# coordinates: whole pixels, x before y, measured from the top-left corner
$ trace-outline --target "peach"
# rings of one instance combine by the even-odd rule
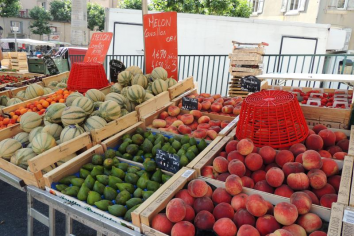
[[[307,236],[306,232],[305,232],[304,228],[296,224],[291,224],[293,225],[285,226],[281,229],[283,229],[289,231],[294,236]]]
[[[171,126],[178,127],[181,125],[185,125],[184,124],[181,120],[176,120],[178,121],[174,121],[171,125]]]
[[[211,97],[204,98],[203,101],[208,101],[212,103],[216,100],[214,98],[210,96]]]
[[[205,195],[206,194],[208,190],[208,186],[206,182],[202,180],[198,179],[193,179],[195,180],[190,181],[188,185],[188,190],[189,194],[193,197],[201,197]]]
[[[197,121],[195,121],[191,124],[187,125],[191,130],[196,130],[199,124],[198,125]]]
[[[255,221],[256,221],[254,216],[249,213],[246,209],[242,208],[239,208],[234,215],[233,220],[236,226],[239,228],[243,225],[248,225],[255,226]]]
[[[317,169],[313,169],[309,171],[307,175],[309,179],[310,185],[312,188],[316,189],[320,189],[324,187],[327,183],[327,177],[325,173],[321,170]]]
[[[284,180],[284,173],[280,168],[274,167],[267,171],[266,176],[266,180],[269,185],[273,187],[277,187],[281,186]]]
[[[308,236],[327,236],[327,234],[325,232],[321,231],[315,231]]]
[[[214,130],[208,130],[207,132],[207,136],[211,139],[213,140],[214,139],[218,136],[217,132]]]
[[[213,169],[214,170],[212,166],[206,166],[201,169],[201,174],[202,176],[214,179],[215,178],[214,175]]]
[[[295,162],[301,163],[302,164],[303,163],[302,159],[303,153],[299,154],[295,159]]]
[[[209,130],[213,130],[217,133],[219,133],[221,130],[222,129],[218,126],[211,126],[210,125]]]
[[[183,116],[182,114],[181,121],[186,125],[188,125],[193,123],[194,121],[194,116],[190,114],[184,114]]]
[[[236,236],[243,236],[247,235],[252,236],[260,236],[260,234],[257,229],[250,225],[246,225],[248,224],[244,225],[243,225],[240,227]]]
[[[254,187],[254,189],[261,191],[266,192],[273,194],[274,190],[273,187],[272,187],[268,184],[266,180],[262,180],[262,181],[257,182]]]
[[[167,122],[165,120],[159,119],[154,119],[152,123],[153,127],[156,128],[164,128],[166,126]]]
[[[199,101],[198,103],[198,109],[199,111],[202,110],[202,105]]]
[[[220,128],[221,124],[221,120],[211,120],[208,122],[210,126],[219,126]],[[237,144],[237,141],[236,142]]]
[[[333,202],[337,202],[337,198],[338,198],[337,194],[327,194],[323,195],[320,199],[320,205],[328,208],[331,208]]]
[[[195,212],[193,208],[189,205],[186,205],[186,215],[184,219],[182,220],[184,221],[188,221],[192,222],[194,220],[195,216]]]
[[[323,140],[320,136],[316,134],[311,134],[313,135],[308,136],[305,142],[306,144],[307,149],[309,149],[317,151],[321,150],[323,148],[324,144]]]
[[[309,150],[305,152],[304,152],[302,156],[303,166],[306,170],[316,169],[320,169],[322,167],[323,163],[321,160],[320,154],[317,152],[313,150]]]
[[[219,98],[215,100],[214,103],[218,103],[223,104],[224,103],[224,99],[223,98]]]
[[[192,94],[187,96],[189,98],[195,98],[199,95]]]
[[[233,221],[231,219],[225,218],[223,218],[216,221],[213,227],[214,232],[219,236],[235,236],[237,232],[237,228]]]
[[[211,95],[207,93],[201,93],[200,96],[204,98],[206,98],[211,97]]]
[[[288,177],[289,174],[294,173],[300,173],[304,172],[304,169],[302,164],[297,162],[289,162],[284,164],[282,169],[283,171],[285,176]]]
[[[221,96],[220,94],[216,94],[212,96],[216,101],[218,99],[222,97]]]
[[[192,130],[191,128],[185,125],[180,125],[178,128],[179,133],[184,134],[191,134]]]
[[[206,138],[207,134],[207,131],[202,129],[200,129],[193,131],[193,132],[192,134],[194,138],[197,138],[202,139]]]
[[[332,158],[339,160],[344,160],[344,159],[347,154],[346,152],[338,152],[334,153],[334,154]]]
[[[158,213],[152,220],[152,228],[161,232],[169,235],[173,226],[173,223],[167,218],[166,214],[162,213]]]
[[[324,144],[324,147],[326,147],[330,146],[335,145],[336,137],[333,131],[326,129],[321,130],[318,134],[323,140]]]
[[[213,105],[212,103],[210,109],[214,112],[221,112],[222,108],[223,108],[222,104],[218,102],[214,102]]]
[[[237,147],[238,141],[234,140],[232,140],[228,142],[225,147],[225,151],[229,154],[230,152],[238,150],[237,149]]]
[[[182,199],[178,198],[173,198],[167,205],[166,210],[166,214],[168,219],[172,222],[177,222],[181,221],[185,218],[186,212],[185,202]]]
[[[226,106],[222,107],[221,111],[226,114],[231,114],[233,111],[234,107],[231,105],[224,105]]]
[[[238,160],[244,163],[245,159],[245,157],[240,154],[236,151],[232,151],[228,153],[227,158],[228,161],[237,160]]]
[[[233,110],[233,115],[237,116],[238,115],[240,114],[241,110],[241,106],[235,106]]]
[[[190,112],[191,116],[192,114],[195,119],[199,119],[202,115],[202,113],[198,110],[191,110]]]
[[[219,187],[220,188],[215,189],[212,195],[212,199],[215,204],[218,204],[223,202],[230,203],[232,198],[230,194],[223,188]]]
[[[347,139],[344,139],[340,140],[338,143],[337,141],[337,146],[338,146],[343,150],[341,151],[348,152],[349,146],[349,140]]]
[[[308,190],[302,190],[302,192],[306,193],[311,198],[312,202],[312,204],[317,205],[319,205],[319,200],[318,198],[312,191]]]
[[[206,197],[199,197],[201,198],[196,198],[194,202],[193,207],[196,213],[197,213],[204,210],[212,213],[214,208],[214,205],[211,199],[212,198]]]
[[[158,118],[164,120],[169,116],[168,112],[166,111],[162,111],[164,112],[161,112]]]
[[[228,164],[229,164],[226,158],[218,156],[219,157],[216,157],[213,161],[213,167],[216,172],[221,173],[227,172],[228,168]]]
[[[278,166],[282,168],[285,163],[289,162],[293,162],[294,160],[294,156],[292,152],[288,150],[282,150],[278,152],[275,158],[275,162],[276,162]]]
[[[244,176],[242,177],[241,178],[243,187],[252,188],[254,188],[254,182],[250,177]]]
[[[321,169],[326,175],[328,177],[338,174],[338,172],[339,172],[337,163],[334,160],[330,159],[322,159],[322,162],[323,164]]]
[[[231,121],[227,121],[225,120],[223,121],[222,121],[220,126],[221,126],[222,129],[226,127],[230,122]]]
[[[300,216],[298,220],[298,225],[302,226],[308,234],[321,228],[322,224],[322,222],[319,216],[313,213],[307,213],[307,214]]]
[[[199,124],[197,128],[198,129],[207,129],[207,131],[210,127],[211,126],[207,123],[201,123],[203,124]]]
[[[304,190],[308,188],[309,186],[309,180],[308,176],[304,173],[291,173],[287,178],[287,183],[290,188],[294,190]]]
[[[262,146],[264,147],[260,148],[259,152],[258,152],[261,156],[263,160],[264,164],[269,164],[273,162],[274,162],[276,154],[276,152],[272,147],[268,146]]]
[[[200,104],[202,105],[202,110],[209,110],[211,106],[211,102],[209,101],[204,101]]]
[[[302,215],[308,213],[310,210],[312,205],[312,201],[308,194],[307,194],[303,192],[294,192],[290,198],[290,203],[296,206],[299,214]]]
[[[165,121],[166,121],[168,125],[168,123],[171,124],[175,121],[179,119],[176,117],[168,116],[169,117],[166,117]]]
[[[234,215],[234,210],[230,204],[223,202],[224,203],[220,203],[214,208],[213,213],[215,220],[221,219],[222,218],[226,218],[233,219]]]
[[[317,134],[311,129],[309,129],[308,132],[308,136],[312,134]]]
[[[285,197],[290,198],[290,197],[294,192],[290,187],[284,184],[279,187],[275,189],[274,194],[277,195]]]
[[[241,161],[234,159],[235,160],[231,160],[228,164],[228,170],[230,174],[234,174],[240,177],[244,176],[246,172],[246,170],[245,166]]]
[[[327,127],[321,124],[317,124],[319,125],[315,125],[313,128],[313,130],[317,135],[321,130],[326,129],[327,129]]]
[[[167,131],[172,133],[179,134],[178,129],[176,127],[172,126],[171,126],[167,128]]]
[[[176,223],[173,227],[171,231],[171,236],[178,236],[182,235],[189,236],[195,236],[195,228],[193,224],[187,221],[183,221]]]
[[[253,172],[251,176],[251,177],[255,183],[260,182],[258,181],[266,180],[266,172],[262,170],[258,170],[254,172]]]
[[[231,201],[231,205],[235,211],[236,211],[241,208],[245,209],[246,207],[246,202],[248,198],[248,195],[243,193],[241,193],[239,194],[234,196]]]
[[[266,214],[273,215],[274,213],[274,208],[272,204],[268,201],[265,201],[266,205],[267,205],[268,209]]]
[[[183,189],[179,191],[175,196],[175,198],[179,198],[183,200],[186,204],[187,205],[193,206],[194,202],[195,199],[190,195],[187,189]]]
[[[283,225],[287,225],[287,226],[292,224],[297,220],[298,216],[298,211],[296,206],[292,204],[285,202],[281,202],[277,204],[274,209],[274,216],[277,221],[278,222]]]
[[[205,193],[204,197],[208,197],[211,198],[213,192],[211,187],[208,185],[208,190],[206,194]]]
[[[253,194],[249,196],[246,201],[246,208],[248,212],[254,216],[259,217],[265,215],[268,209],[268,207],[265,200],[259,195],[257,194]]]
[[[289,151],[291,151],[295,157],[299,155],[301,153],[305,152],[306,150],[306,149],[305,145],[300,143],[295,143],[297,144],[293,144],[290,148]]]
[[[332,156],[336,153],[338,152],[342,152],[342,150],[339,146],[333,145],[335,146],[330,146],[327,150]]]
[[[331,187],[333,186],[327,183],[323,188],[319,189],[314,189],[312,190],[315,195],[320,199],[323,195],[328,194],[335,194],[336,192],[334,188],[335,187]]]
[[[264,236],[270,233],[273,233],[275,230],[280,229],[280,225],[272,215],[267,214],[263,216],[258,218],[256,222],[256,227],[259,232],[262,236]]]
[[[215,224],[215,219],[213,215],[213,214],[208,211],[204,210],[203,210],[199,212],[198,212],[194,220],[194,224],[196,228],[203,230],[208,230],[212,229],[214,224]]]
[[[169,115],[174,117],[178,115],[180,112],[180,108],[176,106],[172,105],[168,107],[168,113]]]
[[[258,170],[262,167],[263,163],[263,159],[262,158],[259,154],[255,153],[251,153],[247,155],[245,159],[245,163],[246,167],[252,171],[254,171]]]
[[[340,185],[341,177],[340,175],[335,175],[330,177],[329,177],[327,181],[330,185],[334,187],[335,190],[338,194]]]
[[[274,232],[268,235],[269,236],[294,236],[292,233],[284,229],[279,229]]]
[[[210,118],[207,116],[203,116],[199,118],[198,121],[199,124],[205,123],[209,123],[210,122]]]
[[[237,144],[237,150],[240,154],[245,156],[251,153],[252,153],[253,149],[254,149],[254,145],[252,141],[249,139],[244,139],[240,140]]]
[[[275,163],[271,163],[269,164],[265,167],[265,171],[267,171],[271,168],[273,167],[277,167],[279,166]]]
[[[331,154],[327,151],[325,150],[320,150],[319,153],[321,157],[328,158],[332,158]]]
[[[225,182],[225,188],[228,193],[232,195],[236,195],[242,192],[242,181],[240,177],[236,175],[231,175],[229,176],[228,176]]]
[[[220,154],[219,155],[223,157],[227,158],[227,153],[225,152],[220,152]]]
[[[245,176],[250,177],[251,177],[252,172],[248,169],[246,169],[246,171]]]
[[[220,174],[215,178],[220,181],[225,182],[228,176],[230,176],[230,173],[226,173],[228,172]]]
[[[334,132],[335,136],[336,140],[335,138],[335,143],[338,143],[340,140],[347,139],[347,135],[343,132],[339,131],[336,131]]]

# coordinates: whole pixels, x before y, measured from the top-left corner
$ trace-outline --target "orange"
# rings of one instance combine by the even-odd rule
[[[13,112],[11,112],[9,113],[12,118],[15,114],[14,112]]]
[[[19,116],[18,115],[14,115],[13,117],[12,115],[12,119],[17,120]]]
[[[36,106],[38,110],[40,110],[44,107],[40,104],[39,104]]]
[[[52,100],[51,98],[47,98],[46,100],[49,104],[50,102],[51,104]]]
[[[43,107],[47,108],[49,106],[49,102],[47,101],[43,101],[42,104]]]
[[[61,89],[60,89],[55,93],[59,94],[63,94],[63,90]]]
[[[64,97],[65,100],[69,95],[70,94],[65,94]]]
[[[18,124],[19,123],[21,119],[20,115],[17,120]]]
[[[37,112],[39,109],[36,107],[35,106],[32,110],[33,112]],[[37,105],[40,106],[42,105]]]
[[[21,114],[23,114],[27,112],[27,109],[22,109],[20,110]]]
[[[59,103],[65,103],[65,100],[63,99],[59,99]]]
[[[5,118],[3,121],[3,124],[6,125],[10,123],[10,119],[9,118]]]

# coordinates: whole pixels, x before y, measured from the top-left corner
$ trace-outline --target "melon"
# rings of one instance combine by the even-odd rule
[[[43,87],[38,84],[35,83],[30,85],[26,88],[25,95],[25,97],[28,99],[30,99],[40,96],[44,95],[44,91]]]
[[[51,135],[47,133],[41,132],[42,133],[38,133],[34,138],[31,143],[32,143],[32,149],[35,153],[40,154],[56,146],[57,145],[55,140]]]
[[[106,95],[105,100],[106,101],[113,101],[117,103],[121,108],[125,108],[126,102],[127,102],[127,98],[120,94],[114,93],[110,93]]]
[[[153,80],[151,76],[151,74],[145,74],[145,78],[146,77],[148,82],[152,82]]]
[[[67,84],[65,83],[60,82],[60,84],[59,82],[56,86],[56,88],[60,88],[63,89],[67,88]]]
[[[73,92],[75,93],[71,93],[66,99],[66,106],[71,106],[73,101],[77,98],[80,97],[84,97],[81,93],[77,92]]]
[[[37,127],[31,130],[31,132],[29,134],[29,140],[31,143],[33,139],[37,134],[41,133],[44,127],[42,126],[38,126],[40,127]]]
[[[32,150],[32,143],[31,142],[25,147],[27,148],[31,148]]]
[[[42,121],[42,118],[38,113],[34,112],[28,112],[24,114],[21,117],[20,121],[20,125],[21,129],[28,133],[33,129],[41,125]]]
[[[51,171],[55,169],[57,167],[55,165],[51,165],[41,170],[42,174],[43,175],[44,175]],[[27,170],[29,171],[29,167]]]
[[[149,82],[147,88],[146,89],[146,93],[148,93],[153,94],[152,90],[152,86],[153,82]]]
[[[157,95],[163,92],[168,90],[168,86],[166,82],[164,80],[160,79],[156,79],[152,84],[152,91],[154,95]]]
[[[53,81],[49,83],[48,86],[52,87],[56,87],[58,83],[57,81]]]
[[[67,84],[69,78],[63,78],[61,81],[61,83],[66,83]]]
[[[43,124],[44,122],[45,127],[47,125],[54,124],[44,119]]]
[[[124,88],[118,83],[116,83],[110,87],[110,92],[119,93],[121,93],[121,90]]]
[[[121,117],[126,115],[130,113],[125,109],[121,109]]]
[[[89,90],[85,93],[85,97],[86,97],[90,99],[94,102],[101,101],[101,102],[105,101],[105,94],[99,90],[95,89],[91,89]]]
[[[13,156],[11,157],[10,162],[24,169],[27,169],[28,167],[28,160],[32,159],[33,158],[38,155],[31,149],[33,148],[24,148],[17,150]]]
[[[94,111],[98,110],[100,106],[103,102],[95,102],[93,103],[94,107]]]
[[[84,121],[87,115],[85,111],[81,108],[76,106],[71,106],[64,109],[61,116],[61,120],[64,126],[80,124]]]
[[[19,91],[16,95],[16,97],[22,99],[20,100],[25,99],[26,99],[25,95],[25,91],[23,90],[24,91]]]
[[[127,68],[126,67],[126,71],[128,71],[134,76],[138,74],[143,74],[142,70],[137,66],[131,66]]]
[[[48,133],[49,134],[57,140],[60,138],[60,135],[63,129],[62,126],[61,126],[57,124],[50,124],[43,127],[42,132]]]
[[[125,108],[126,106],[126,110],[128,110],[130,112],[135,111],[136,104],[134,102],[127,100],[126,104]]]
[[[0,142],[0,158],[7,159],[5,160],[10,160],[11,156],[13,156],[16,151],[22,148],[22,143],[14,139],[8,138],[9,139],[5,139]]]
[[[149,93],[146,93],[144,101],[148,101],[149,99],[154,98],[154,95]]]
[[[90,116],[85,122],[83,128],[84,126],[85,131],[89,132],[90,131],[96,129],[98,129],[104,127],[107,123],[104,119],[98,116]]]
[[[175,79],[171,78],[170,78],[166,80],[166,82],[169,88],[175,85],[176,83],[177,85],[177,81]]]
[[[0,105],[5,106],[6,106],[6,105],[8,101],[9,100],[11,99],[7,96],[5,95],[1,95],[3,96],[0,96]]]
[[[112,101],[105,101],[99,108],[99,116],[109,122],[118,118],[121,116],[121,109],[119,105],[116,102]]]
[[[139,85],[143,87],[145,89],[146,89],[148,85],[148,81],[146,77],[147,76],[145,76],[142,74],[139,74],[135,75],[131,82],[132,85]]]
[[[152,76],[153,80],[161,79],[163,80],[167,80],[167,71],[161,67],[156,67],[151,73],[151,78]]]
[[[21,132],[17,134],[12,138],[18,141],[22,144],[23,147],[26,147],[28,145],[29,141],[29,133],[25,132]]]
[[[130,101],[135,102],[139,104],[140,104],[144,101],[146,93],[145,89],[142,86],[138,85],[132,85],[128,90],[127,97]]]
[[[85,133],[84,129],[81,127],[77,125],[70,125],[66,127],[62,130],[60,137],[60,142],[63,143],[67,141],[71,140],[80,135],[84,133]]]
[[[7,106],[11,106],[22,102],[22,100],[18,98],[13,98],[9,99],[6,105]]]
[[[94,106],[93,101],[86,97],[78,97],[72,102],[72,106],[74,106],[82,108],[88,115],[92,113],[94,109]]]
[[[124,87],[121,91],[121,95],[125,96],[126,98],[127,96],[127,95],[129,87]]]
[[[56,104],[52,104],[47,108],[45,113],[44,120],[53,123],[60,123],[61,121],[61,117],[63,112],[66,107],[66,105],[62,103],[54,103]],[[21,119],[22,121],[22,118]]]
[[[130,71],[124,71],[118,74],[118,82],[121,86],[126,87],[130,85],[131,83],[131,79],[132,81],[133,76]]]
[[[44,95],[46,95],[51,93],[54,91],[50,88],[44,88]]]
[[[89,115],[91,116],[100,116],[99,111],[100,110],[96,110]]]

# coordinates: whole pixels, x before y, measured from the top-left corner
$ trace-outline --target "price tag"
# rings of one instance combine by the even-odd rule
[[[198,99],[193,98],[183,97],[182,100],[182,109],[187,110],[198,110]]]
[[[112,39],[113,33],[109,32],[97,32],[92,35],[90,43],[84,59],[84,62],[90,62],[103,63],[106,57],[106,55]]]
[[[45,56],[43,57],[44,63],[47,69],[50,74],[50,75],[54,75],[59,74],[59,71],[53,59],[49,56]]]
[[[117,78],[118,74],[126,69],[125,65],[120,61],[118,60],[113,59],[109,62],[110,70],[110,76],[111,82],[118,82]]]
[[[354,213],[353,211],[345,210],[344,213],[343,222],[350,223],[350,224],[354,224]]]
[[[171,154],[160,149],[158,149],[156,153],[156,163],[158,167],[164,170],[174,173],[178,172],[180,168],[180,159],[178,155],[172,154]]]
[[[260,91],[261,83],[261,81],[257,78],[254,76],[248,76],[241,78],[241,89],[250,92],[256,92]]]

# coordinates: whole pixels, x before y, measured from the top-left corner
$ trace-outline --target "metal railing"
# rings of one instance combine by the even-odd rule
[[[354,74],[354,54],[307,54],[303,55],[295,54],[265,54],[262,66],[264,73],[304,73],[327,74]],[[227,95],[231,76],[229,72],[230,62],[228,55],[178,55],[178,77],[180,81],[189,76],[193,76],[195,81],[199,84],[199,91],[213,94],[218,93],[223,95]],[[328,82],[321,84],[320,82],[300,81],[269,81],[270,84],[278,84],[286,86],[337,88],[338,89],[349,89],[349,87],[341,83],[332,83]],[[107,55],[104,65],[105,70],[109,72],[109,67],[108,62],[113,59],[121,60],[127,67],[134,65],[140,67],[145,71],[144,55]],[[71,55],[69,61],[82,61],[85,56],[77,55]]]

